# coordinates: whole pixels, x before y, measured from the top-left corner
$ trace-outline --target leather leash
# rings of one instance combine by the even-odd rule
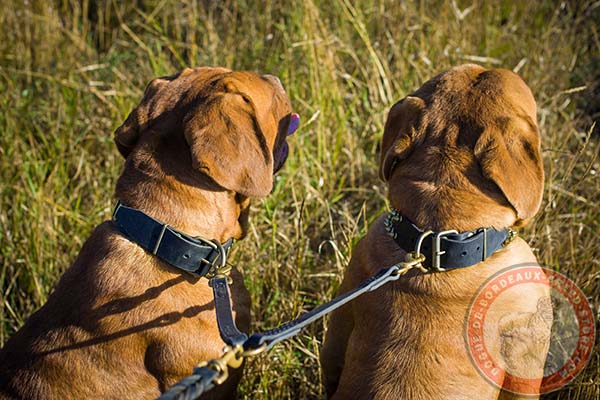
[[[408,253],[406,261],[384,268],[352,290],[341,295],[303,314],[297,318],[278,327],[270,330],[253,334],[249,337],[237,328],[232,313],[228,279],[227,275],[218,272],[210,281],[215,299],[215,308],[219,330],[222,338],[227,345],[224,350],[224,355],[220,358],[201,363],[195,368],[193,374],[180,381],[159,397],[159,400],[190,399],[196,399],[203,393],[216,385],[223,383],[228,377],[228,368],[237,368],[241,366],[244,358],[260,354],[271,348],[276,344],[297,334],[305,327],[311,323],[365,293],[373,291],[387,283],[398,279],[412,269],[418,269],[424,272],[429,272],[421,266],[425,259],[422,254]]]
[[[248,340],[248,336],[237,328],[233,317],[232,310],[229,287],[229,277],[222,274],[218,274],[209,280],[209,284],[213,289],[216,317],[220,335],[223,340],[227,345],[232,346],[244,345],[244,343]]]
[[[297,334],[306,326],[363,294],[377,289],[387,283],[398,279],[412,269],[418,269],[424,273],[430,273],[444,271],[440,266],[440,257],[447,251],[451,254],[459,252],[463,259],[448,269],[466,267],[467,262],[472,265],[483,260],[496,251],[508,245],[514,238],[516,233],[510,229],[499,231],[487,228],[462,234],[455,231],[447,231],[436,233],[429,231],[422,231],[409,221],[402,218],[395,209],[389,215],[385,223],[388,232],[398,244],[398,235],[394,228],[401,222],[410,227],[405,229],[415,250],[407,253],[405,261],[381,270],[355,288],[301,315],[295,319],[270,330],[253,334],[249,337],[238,329],[233,318],[229,286],[228,267],[217,268],[209,283],[213,289],[216,316],[220,334],[226,345],[223,356],[200,364],[194,368],[193,374],[185,378],[173,386],[161,396],[159,400],[188,400],[197,399],[201,394],[222,383],[228,378],[228,368],[239,368],[245,358],[265,352],[276,344]],[[428,236],[433,236],[434,242],[431,261],[420,252],[427,249],[427,245],[422,245]],[[440,243],[444,236],[455,235],[448,240],[447,247],[443,247]],[[416,237],[411,231],[417,231]]]
[[[278,327],[267,331],[252,334],[244,344],[244,350],[250,350],[259,349],[265,351],[271,348],[276,344],[297,334],[306,326],[365,293],[370,292],[389,282],[396,280],[415,266],[411,265],[407,268],[405,265],[402,269],[399,264],[390,267],[384,268],[352,290],[334,298],[328,302],[314,308],[313,310],[306,312],[297,318]]]
[[[211,280],[215,297],[215,306],[220,334],[226,344],[233,346],[241,343],[245,351],[259,350],[266,351],[277,343],[287,339],[299,333],[301,329],[318,319],[338,308],[355,298],[367,292],[374,290],[388,282],[396,280],[400,277],[398,265],[382,269],[376,274],[354,289],[339,296],[328,302],[318,306],[295,319],[273,329],[262,332],[252,334],[249,338],[238,330],[234,323],[229,300],[229,290],[226,277],[217,276]]]

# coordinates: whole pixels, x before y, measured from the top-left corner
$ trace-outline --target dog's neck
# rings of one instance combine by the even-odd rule
[[[231,238],[238,239],[244,236],[250,204],[249,199],[219,187],[205,175],[191,170],[187,171],[187,176],[183,180],[180,174],[168,174],[159,163],[152,159],[134,158],[126,162],[124,170],[118,180],[116,187],[116,197],[126,205],[140,210],[160,221],[166,223],[191,236],[198,236],[208,239],[215,239],[223,243]]]
[[[440,231],[452,229],[464,232],[484,227],[493,227],[497,229],[501,229],[513,226],[516,218],[514,211],[506,201],[502,195],[494,191],[480,190],[481,186],[471,184],[465,185],[460,185],[456,188],[446,185],[437,185],[432,182],[422,181],[400,176],[390,182],[389,196],[391,205],[403,215],[407,217],[423,230],[430,229],[434,231]]]

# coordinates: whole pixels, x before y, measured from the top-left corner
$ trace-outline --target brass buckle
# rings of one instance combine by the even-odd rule
[[[441,250],[441,238],[450,234],[458,234],[458,230],[445,230],[447,231],[442,231],[435,234],[433,239],[432,252],[432,269],[439,272],[446,271],[446,269],[440,266],[441,260],[441,256],[446,252]]]
[[[431,262],[431,270],[441,272],[447,270],[440,266],[441,260],[441,256],[446,252],[441,250],[441,238],[450,234],[458,234],[458,230],[448,230],[435,233],[429,230],[422,233],[419,237],[417,243],[415,247],[415,254],[418,255],[422,254],[421,251],[422,244],[425,238],[429,236],[433,235],[432,245]]]
[[[215,240],[211,240],[206,242],[214,248],[212,249],[219,251],[219,255],[217,259],[219,262],[216,266],[214,261],[211,263],[205,260],[201,261],[211,264],[209,271],[205,274],[208,279],[212,279],[218,275],[223,275],[228,277],[228,283],[231,283],[231,279],[228,275],[232,268],[231,266],[226,266],[227,257],[227,253],[225,249],[219,241]]]

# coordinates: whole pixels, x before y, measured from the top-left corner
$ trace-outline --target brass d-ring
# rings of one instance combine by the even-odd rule
[[[420,235],[418,239],[417,243],[415,247],[415,253],[418,255],[422,254],[421,251],[421,247],[424,239],[429,236],[433,234],[434,234],[434,232],[430,230],[428,230]]]

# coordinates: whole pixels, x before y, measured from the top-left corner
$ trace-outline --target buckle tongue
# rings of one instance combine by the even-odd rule
[[[436,271],[445,271],[446,269],[440,266],[441,256],[447,252],[441,250],[441,241],[442,237],[452,234],[458,234],[458,230],[445,230],[447,231],[442,231],[435,234],[433,239],[432,254],[432,269]]]

